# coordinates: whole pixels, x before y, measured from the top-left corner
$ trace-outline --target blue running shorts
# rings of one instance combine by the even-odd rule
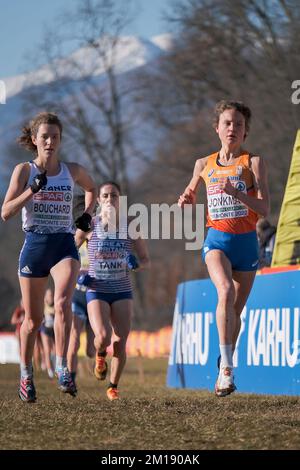
[[[88,320],[87,304],[86,295],[86,287],[84,291],[84,289],[79,289],[75,288],[75,289],[72,300],[72,311],[74,316],[75,314],[78,318],[86,323]],[[79,286],[82,287],[84,286]]]
[[[256,271],[258,267],[259,255],[258,241],[256,231],[239,234],[224,232],[211,228],[209,228],[202,250],[202,255],[204,262],[207,253],[214,249],[221,250],[227,257],[230,260],[233,270],[238,271]]]
[[[46,327],[43,323],[40,328],[40,332],[41,332],[46,335],[53,339],[55,339],[54,330],[54,328],[52,328]]]
[[[31,232],[27,232],[23,246],[20,253],[18,274],[20,276],[33,278],[46,277],[48,276],[52,267],[65,258],[72,258],[79,261],[79,256],[73,234],[69,233],[41,234]]]
[[[120,300],[127,299],[132,299],[133,297],[132,291],[123,292],[115,293],[104,293],[97,291],[88,291],[86,295],[87,300],[87,304],[88,303],[93,300],[99,300],[107,302],[110,305],[115,302]]]

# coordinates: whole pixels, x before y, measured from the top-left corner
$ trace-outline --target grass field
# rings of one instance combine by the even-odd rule
[[[35,381],[39,400],[34,404],[24,404],[18,398],[16,392],[18,376],[18,367],[14,365],[0,365],[0,449],[68,449],[145,450],[264,449],[300,449],[300,397],[279,397],[248,395],[236,393],[226,398],[216,398],[213,393],[204,391],[168,389],[165,385],[167,359],[148,360],[131,358],[128,362],[121,384],[122,399],[118,402],[109,402],[105,395],[105,384],[97,382],[89,371],[91,365],[81,361],[78,382],[79,393],[75,399],[58,391],[56,387],[56,381],[50,381],[43,372],[37,373]]]

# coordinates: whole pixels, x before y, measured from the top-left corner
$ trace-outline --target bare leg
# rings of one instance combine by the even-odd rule
[[[77,372],[78,358],[78,352],[80,345],[80,335],[84,325],[84,321],[80,319],[77,315],[73,314],[73,318],[69,344],[68,349],[67,358],[68,364],[68,368],[70,372]]]
[[[41,333],[41,338],[43,346],[44,351],[45,361],[46,367],[48,371],[52,369],[51,354],[53,342],[52,338],[46,334],[42,332]]]
[[[45,365],[45,357],[43,345],[41,337],[41,333],[38,329],[36,336],[36,337],[33,354],[33,360],[34,368],[36,371],[43,370],[43,369]]]
[[[219,341],[221,345],[231,344],[235,327],[235,313],[234,308],[235,294],[234,283],[233,285],[231,263],[223,252],[219,250],[211,250],[206,256],[206,262],[210,277],[216,288],[217,289],[218,299],[216,314],[217,325],[219,337]]]
[[[42,322],[44,309],[44,295],[48,278],[29,278],[20,276],[19,279],[25,313],[25,318],[20,329],[21,351],[21,363],[28,365],[31,364],[37,332]]]
[[[219,341],[221,357],[221,361],[219,373],[217,381],[215,385],[215,392],[217,396],[225,396],[233,392],[236,388],[233,381],[233,364],[232,341],[235,325],[235,313],[234,309],[235,291],[232,276],[232,270],[230,261],[222,251],[218,250],[212,250],[206,256],[206,262],[211,279],[217,289],[218,301],[216,312],[216,317],[219,337]]]
[[[95,349],[94,342],[95,336],[89,322],[87,322],[86,327],[87,342],[86,347],[86,353],[89,358],[93,358],[95,355]]]
[[[130,331],[133,308],[133,303],[132,299],[125,299],[114,302],[112,305],[111,321],[113,329],[113,355],[111,363],[111,368],[110,381],[114,384],[118,384],[126,362],[126,342]]]
[[[110,315],[111,311],[110,307],[108,303],[100,300],[93,300],[88,303],[88,312],[90,324],[95,336],[94,343],[97,354],[104,351],[110,345],[111,341],[112,330],[110,322]]]
[[[235,301],[234,305],[235,317],[235,324],[233,332],[232,341],[232,347],[234,351],[235,345],[240,331],[241,325],[241,320],[240,316],[245,305],[253,285],[256,273],[256,271],[243,272],[239,271],[233,271],[233,279],[235,290]]]
[[[55,315],[54,327],[55,335],[56,356],[66,358],[72,321],[72,317],[71,302],[79,270],[79,263],[76,259],[69,258],[68,258],[62,260],[50,270],[53,278],[55,287],[54,295]]]

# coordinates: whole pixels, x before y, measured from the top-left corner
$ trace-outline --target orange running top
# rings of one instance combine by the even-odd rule
[[[256,230],[256,223],[258,219],[258,215],[239,200],[227,194],[219,188],[220,182],[228,177],[232,185],[236,187],[240,191],[253,197],[257,196],[254,184],[253,174],[250,168],[250,163],[251,156],[246,150],[238,157],[232,165],[224,166],[218,163],[218,159],[219,153],[217,152],[209,156],[206,165],[201,174],[206,186],[208,208],[207,221],[207,227],[211,227],[220,231],[238,234],[245,233]]]

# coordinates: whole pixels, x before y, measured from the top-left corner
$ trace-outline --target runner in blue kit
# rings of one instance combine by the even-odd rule
[[[72,216],[73,189],[76,182],[85,192],[85,211],[74,223],[79,229],[89,231],[91,224],[91,216],[96,200],[96,191],[94,182],[83,167],[76,163],[64,163],[59,160],[58,153],[62,135],[62,124],[55,114],[45,112],[37,115],[30,123],[28,127],[24,127],[19,143],[36,156],[32,161],[18,164],[14,169],[2,208],[2,219],[6,221],[22,210],[23,229],[26,235],[19,259],[19,278],[25,312],[25,318],[21,328],[21,374],[19,396],[24,402],[33,402],[37,399],[33,381],[32,356],[36,335],[43,319],[44,298],[48,277],[50,272],[54,282],[54,296],[55,318],[54,326],[56,351],[56,372],[59,388],[64,392],[74,395],[75,388],[68,370],[66,357],[72,318],[71,301],[79,269],[79,256],[74,240],[75,227]]]
[[[149,267],[150,262],[146,242],[140,237],[132,241],[128,233],[128,223],[127,219],[119,224],[119,208],[120,188],[115,182],[106,182],[100,186],[99,193],[100,214],[93,219],[92,229],[88,234],[80,230],[76,231],[76,242],[79,247],[84,241],[88,239],[89,270],[86,282],[88,286],[87,297],[89,320],[95,335],[96,360],[94,374],[98,380],[105,380],[107,372],[106,350],[112,341],[113,349],[113,355],[111,363],[110,380],[107,391],[107,396],[111,401],[119,398],[118,384],[126,361],[126,342],[130,330],[131,318],[133,310],[133,296],[129,270],[135,271]],[[133,254],[133,250],[137,253],[138,261]]]

